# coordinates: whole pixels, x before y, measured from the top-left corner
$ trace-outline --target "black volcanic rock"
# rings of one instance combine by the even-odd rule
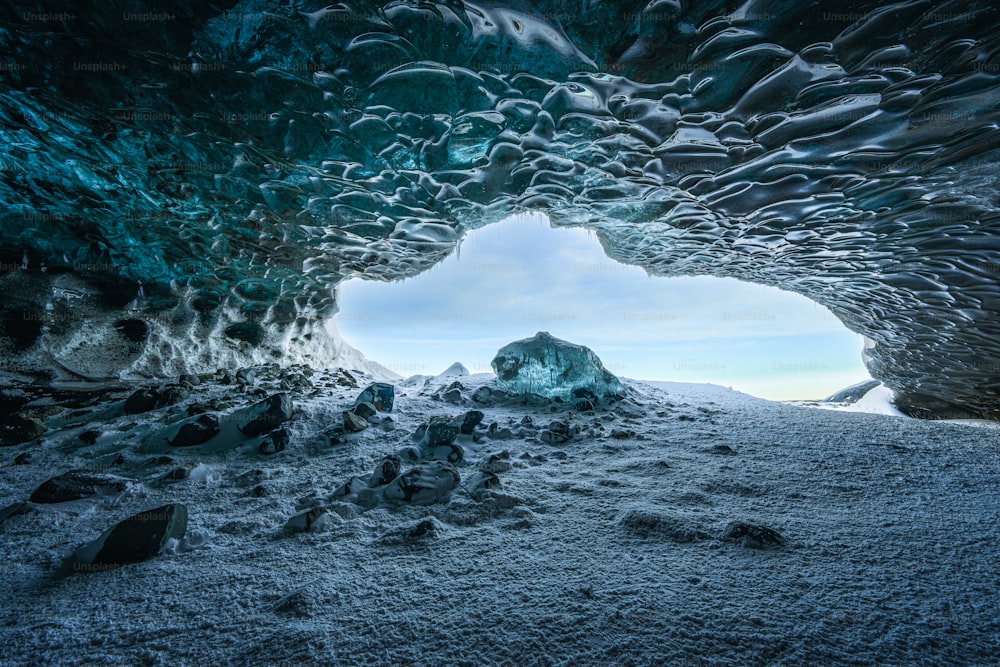
[[[41,421],[32,417],[25,417],[19,414],[6,415],[0,427],[0,446],[11,446],[32,441],[45,433],[48,429]]]
[[[89,473],[85,471],[71,471],[45,481],[35,489],[29,498],[31,502],[42,504],[53,504],[82,499],[96,495],[100,492],[120,492],[124,490],[126,485],[125,480],[111,476]]]
[[[290,396],[285,393],[278,393],[252,406],[244,415],[238,429],[246,436],[253,437],[269,432],[290,419],[292,414],[292,402]]]
[[[187,525],[187,507],[181,504],[169,504],[164,506],[142,512],[125,519],[103,533],[100,537],[78,549],[70,558],[73,570],[82,572],[102,570],[106,566],[137,562],[148,559],[158,554],[168,539],[183,539]]]
[[[173,439],[169,441],[170,445],[176,447],[184,447],[200,445],[208,441],[220,432],[219,418],[211,414],[203,414],[194,421],[182,425]]]

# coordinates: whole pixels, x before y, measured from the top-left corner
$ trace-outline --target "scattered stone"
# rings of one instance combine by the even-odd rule
[[[346,435],[346,430],[342,424],[336,424],[326,429],[325,434],[328,440],[328,443],[332,446],[342,444],[344,443]]]
[[[426,425],[421,425],[416,432],[416,438],[425,442],[429,447],[433,447],[451,444],[461,432],[461,426],[455,422],[452,418],[444,416],[433,416]]]
[[[604,368],[599,358],[589,348],[558,339],[545,332],[538,332],[534,337],[510,343],[499,350],[491,364],[497,376],[497,385],[503,390],[515,395],[536,394],[549,398],[573,399],[575,390],[586,390],[595,397],[612,399],[625,393],[625,388],[617,378]]]
[[[32,507],[28,503],[22,502],[16,502],[1,509],[0,510],[0,527],[9,519],[15,516],[26,514],[32,511]]]
[[[578,411],[583,412],[591,411],[595,409],[595,405],[593,402],[583,399],[585,400],[580,400],[575,403],[574,406]]]
[[[251,497],[259,498],[268,495],[267,487],[263,485],[256,485],[250,492]]]
[[[126,487],[125,480],[115,477],[90,473],[84,471],[74,470],[47,480],[34,490],[29,498],[31,502],[41,504],[52,504],[78,500],[96,495],[100,492],[122,492]]]
[[[169,539],[181,541],[186,531],[187,523],[187,507],[181,504],[169,504],[158,508],[145,511],[125,519],[106,531],[95,540],[77,550],[71,557],[73,571],[98,571],[106,568],[99,567],[142,561],[157,555]]]
[[[91,429],[81,433],[77,436],[80,441],[87,445],[91,445],[95,444],[97,440],[103,433],[98,430]]]
[[[432,518],[428,518],[417,523],[409,532],[408,537],[413,538],[432,537],[436,535],[440,532],[437,522]]]
[[[362,431],[368,427],[368,423],[359,416],[350,411],[344,411],[341,416],[342,416],[343,425],[346,432],[354,433]]]
[[[189,387],[197,386],[201,384],[201,380],[199,376],[195,374],[181,374],[178,378],[178,384],[185,385]]]
[[[189,396],[189,392],[185,387],[174,385],[155,389],[147,388],[136,390],[125,401],[123,409],[125,415],[139,414],[170,405],[174,404],[185,399]]]
[[[394,389],[393,385],[385,383],[373,383],[363,390],[356,400],[355,405],[366,402],[372,404],[378,411],[391,412],[394,404]]]
[[[631,431],[620,429],[613,429],[609,434],[611,438],[618,439],[627,439],[635,436],[635,433]]]
[[[533,421],[529,415],[524,415],[520,421],[521,426],[529,427],[533,427]]]
[[[139,389],[132,393],[126,400],[124,406],[124,414],[128,415],[144,413],[155,408],[157,404],[157,394],[151,389]]]
[[[261,453],[267,455],[272,455],[285,450],[290,440],[290,436],[288,432],[285,428],[279,428],[266,436],[260,443],[258,448]]]
[[[254,370],[250,368],[242,368],[237,371],[235,375],[236,382],[241,385],[248,385],[253,383],[256,378],[256,374]]]
[[[688,521],[679,517],[663,515],[642,509],[632,509],[624,512],[619,519],[619,524],[643,538],[656,537],[664,537],[678,543],[689,543],[709,539],[709,533],[694,526]]]
[[[185,447],[201,445],[215,437],[220,431],[220,422],[217,416],[210,414],[202,414],[195,420],[182,425],[173,439],[167,442],[173,447]]]
[[[712,447],[709,451],[714,454],[721,455],[734,455],[737,453],[731,447],[725,444],[717,444]]]
[[[491,405],[494,401],[493,392],[489,387],[481,386],[472,393],[470,398],[475,403],[483,405]]]
[[[323,507],[317,506],[304,511],[288,519],[285,525],[286,532],[306,532],[323,527],[328,524],[327,510]]]
[[[0,446],[11,446],[28,442],[36,439],[48,431],[44,423],[33,417],[26,417],[15,413],[5,417],[3,422],[0,426]]]
[[[181,481],[189,478],[193,467],[194,466],[188,465],[178,466],[166,474],[163,478],[164,480]]]
[[[506,450],[501,452],[492,454],[482,461],[477,466],[480,470],[495,473],[501,473],[511,470],[513,466],[510,460],[510,453]]]
[[[464,448],[457,444],[453,443],[448,443],[435,446],[423,445],[421,453],[423,459],[435,461],[446,461],[453,464],[459,464],[464,458]]]
[[[764,549],[784,546],[786,542],[785,538],[775,530],[764,526],[742,522],[731,522],[726,527],[722,536],[723,540],[737,543],[745,547],[757,549]]]
[[[449,497],[450,493],[460,482],[460,477],[457,471],[449,462],[435,461],[424,465],[416,467],[402,474],[393,480],[383,491],[384,497],[390,500],[405,501],[420,505],[431,504],[444,501]]]
[[[286,392],[273,395],[266,399],[243,410],[238,429],[246,436],[253,437],[269,432],[290,419],[292,415],[292,402],[290,397]]]
[[[373,404],[369,402],[362,402],[357,404],[356,404],[352,411],[358,416],[367,420],[376,416],[377,410]]]
[[[570,426],[566,421],[556,420],[549,423],[547,427],[538,433],[538,438],[543,442],[554,445],[564,443],[571,439],[576,433],[577,429]]]
[[[382,460],[375,470],[372,476],[372,482],[377,485],[383,485],[387,484],[400,475],[402,462],[399,456],[393,455],[387,455]]]
[[[476,498],[480,498],[484,492],[491,490],[500,490],[502,485],[500,479],[495,473],[487,471],[481,470],[473,474],[467,483],[467,487],[471,495]]]
[[[473,410],[465,413],[462,424],[460,428],[460,434],[469,435],[473,434],[475,427],[479,425],[483,420],[485,416],[483,412],[477,410]]]
[[[460,404],[464,399],[460,389],[456,389],[448,389],[443,393],[441,395],[441,399],[452,404]]]
[[[31,463],[32,456],[30,452],[22,452],[16,456],[13,460],[13,465],[27,465]]]

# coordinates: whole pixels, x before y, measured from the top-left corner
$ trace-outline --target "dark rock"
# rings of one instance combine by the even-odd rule
[[[425,444],[422,448],[421,455],[425,460],[446,461],[453,464],[459,464],[464,458],[464,449],[460,445],[453,443],[439,444],[441,445],[431,446]]]
[[[725,444],[717,444],[712,447],[709,451],[714,454],[721,455],[735,455],[736,453],[731,447]]]
[[[634,437],[635,433],[631,431],[619,429],[613,429],[609,434],[611,438],[618,439],[626,439]]]
[[[178,466],[158,479],[163,482],[168,482],[181,481],[190,478],[191,466]]]
[[[210,414],[203,414],[194,421],[183,424],[173,439],[169,441],[170,446],[179,447],[196,446],[205,443],[217,435],[221,430],[218,416]]]
[[[465,413],[460,429],[460,433],[466,435],[471,435],[474,431],[475,427],[483,421],[484,417],[484,413],[477,410],[473,410]]]
[[[369,402],[362,402],[355,405],[353,409],[353,413],[365,419],[368,419],[376,416],[377,410],[373,404]]]
[[[81,433],[77,436],[80,441],[88,445],[93,445],[101,435],[103,435],[102,431],[91,429]]]
[[[373,383],[363,390],[356,400],[355,405],[366,402],[372,404],[378,411],[391,412],[394,404],[394,389],[393,385],[385,383]]]
[[[178,384],[185,385],[189,387],[197,386],[201,384],[201,378],[196,374],[181,374],[178,379]]]
[[[461,425],[457,424],[451,417],[441,416],[432,416],[427,425],[423,425],[418,429],[417,434],[418,439],[422,436],[428,446],[433,447],[451,444],[461,432]],[[423,434],[420,433],[423,428]]]
[[[249,368],[244,368],[237,371],[235,375],[236,382],[239,384],[244,385],[252,384],[256,378],[256,374],[254,370]]]
[[[254,437],[271,431],[290,419],[292,415],[292,402],[290,396],[285,393],[278,393],[252,406],[246,411],[239,427],[240,432],[249,437]]]
[[[376,469],[372,477],[373,483],[377,485],[384,485],[389,483],[399,475],[401,470],[402,462],[399,456],[393,455],[389,455],[384,457]]]
[[[408,536],[411,538],[420,538],[433,536],[440,532],[436,521],[432,517],[419,522],[409,531]]]
[[[786,542],[785,538],[773,529],[759,525],[741,522],[732,522],[726,526],[722,536],[723,540],[737,543],[749,548],[762,549],[784,546]]]
[[[578,411],[583,412],[594,410],[595,404],[588,400],[579,400],[573,405]]]
[[[346,430],[342,424],[335,424],[335,425],[326,429],[325,433],[330,445],[337,445],[344,443],[346,434]]]
[[[588,388],[584,387],[578,387],[573,389],[572,393],[572,397],[576,399],[582,399],[595,405],[599,399],[595,393]]]
[[[224,332],[227,337],[245,342],[254,347],[259,346],[264,338],[265,332],[262,326],[255,322],[242,322],[228,326]]]
[[[490,405],[494,402],[493,391],[489,387],[481,386],[474,391],[470,397],[473,402],[482,405]]]
[[[70,471],[46,481],[33,491],[29,498],[31,502],[42,504],[51,504],[72,501],[93,496],[100,492],[122,492],[126,487],[126,481],[112,476],[95,474],[82,471]]]
[[[258,498],[266,496],[268,494],[267,487],[263,485],[257,485],[251,490],[250,495],[253,497]]]
[[[266,436],[259,445],[259,451],[266,455],[272,455],[285,450],[290,440],[290,437],[287,430],[283,428],[279,428]]]
[[[317,506],[302,512],[288,519],[285,525],[285,530],[289,532],[307,532],[313,529],[321,527],[326,521],[320,521],[326,517],[327,511],[324,507]]]
[[[560,420],[556,420],[549,423],[547,427],[538,433],[538,438],[543,442],[550,444],[561,444],[566,442],[575,435],[576,429],[572,427],[566,422]]]
[[[32,511],[32,507],[28,503],[22,502],[16,502],[1,509],[0,510],[0,527],[9,519],[13,517],[26,514]]]
[[[359,416],[350,411],[344,411],[341,416],[343,421],[344,429],[348,432],[359,432],[364,430],[368,427],[368,423]]]
[[[652,512],[642,509],[626,510],[619,518],[619,523],[625,528],[643,538],[657,537],[666,538],[677,543],[689,543],[709,539],[710,535],[705,531],[692,524],[689,520],[676,516],[671,516]]]
[[[30,452],[22,452],[16,456],[13,460],[13,465],[27,465],[31,463],[32,456]]]
[[[422,505],[445,501],[449,497],[450,493],[460,483],[460,477],[457,471],[449,462],[435,461],[424,465],[418,466],[400,475],[386,486],[383,493],[387,499],[410,502],[414,504]]]
[[[179,386],[170,386],[158,389],[145,388],[137,390],[126,399],[124,406],[124,413],[128,415],[139,414],[158,408],[173,404],[187,398],[189,394],[186,388]]]
[[[125,415],[138,414],[152,410],[156,405],[156,393],[150,389],[138,389],[126,399],[124,406]]]
[[[460,389],[448,389],[441,395],[441,399],[447,402],[454,404],[459,404],[464,400]]]
[[[28,442],[36,439],[48,431],[44,423],[33,417],[25,417],[17,413],[5,416],[0,427],[0,446],[11,446]]]
[[[100,570],[102,565],[115,565],[142,561],[157,555],[169,539],[181,540],[186,532],[187,522],[187,507],[181,504],[171,504],[145,511],[125,519],[103,533],[99,538],[77,550],[71,558],[73,570],[83,572]]]
[[[510,453],[506,450],[501,452],[492,454],[479,463],[477,467],[481,470],[496,473],[505,472],[511,470],[513,466],[510,460]]]

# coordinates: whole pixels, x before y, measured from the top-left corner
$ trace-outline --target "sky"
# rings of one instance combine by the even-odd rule
[[[714,383],[771,400],[818,399],[870,377],[861,360],[862,337],[846,329],[828,310],[800,295],[736,280],[705,277],[649,277],[642,268],[620,265],[606,256],[595,235],[583,229],[552,228],[543,215],[519,215],[467,234],[455,254],[417,277],[394,283],[353,279],[340,284],[335,323],[346,342],[400,375],[436,375],[458,360],[472,372],[492,372],[490,362],[502,345],[543,332],[591,348],[614,375],[635,379]]]

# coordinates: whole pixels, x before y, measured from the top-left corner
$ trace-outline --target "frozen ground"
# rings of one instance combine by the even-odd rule
[[[1000,576],[998,572],[1000,432],[963,425],[777,404],[709,385],[629,382],[631,397],[611,409],[579,414],[557,405],[470,399],[490,376],[465,376],[455,404],[434,397],[457,377],[397,383],[394,411],[333,446],[323,434],[366,384],[353,387],[337,372],[283,378],[296,406],[288,449],[267,458],[246,447],[212,453],[192,448],[167,451],[175,462],[141,466],[163,449],[159,436],[197,401],[221,411],[249,404],[279,389],[278,372],[260,368],[250,386],[204,382],[176,406],[122,417],[119,403],[134,387],[120,388],[68,411],[43,398],[35,404],[51,429],[39,444],[0,449],[0,501],[4,506],[26,498],[42,481],[69,469],[86,467],[134,479],[125,491],[64,504],[37,506],[0,524],[0,662],[4,665],[73,664],[174,665],[995,665],[1000,663]],[[459,415],[474,408],[486,413],[474,439],[462,436],[467,458],[457,467],[464,481],[448,502],[428,506],[350,505],[329,498],[351,476],[369,474],[384,455],[408,446],[419,424],[433,414]],[[154,559],[101,572],[68,573],[60,569],[63,558],[125,516],[173,502],[188,504],[189,520],[185,544]],[[785,545],[761,550],[721,539],[732,520],[767,526],[785,536]],[[506,450],[511,468],[499,473],[503,489],[480,493],[469,489],[478,462]],[[290,533],[282,529],[289,517],[319,502],[333,508],[312,532]],[[559,446],[540,441],[538,430],[557,418],[582,430]],[[78,437],[89,430],[100,434],[90,446]],[[11,463],[24,450],[33,455],[29,464]],[[188,471],[187,479],[168,479],[178,466]]]

